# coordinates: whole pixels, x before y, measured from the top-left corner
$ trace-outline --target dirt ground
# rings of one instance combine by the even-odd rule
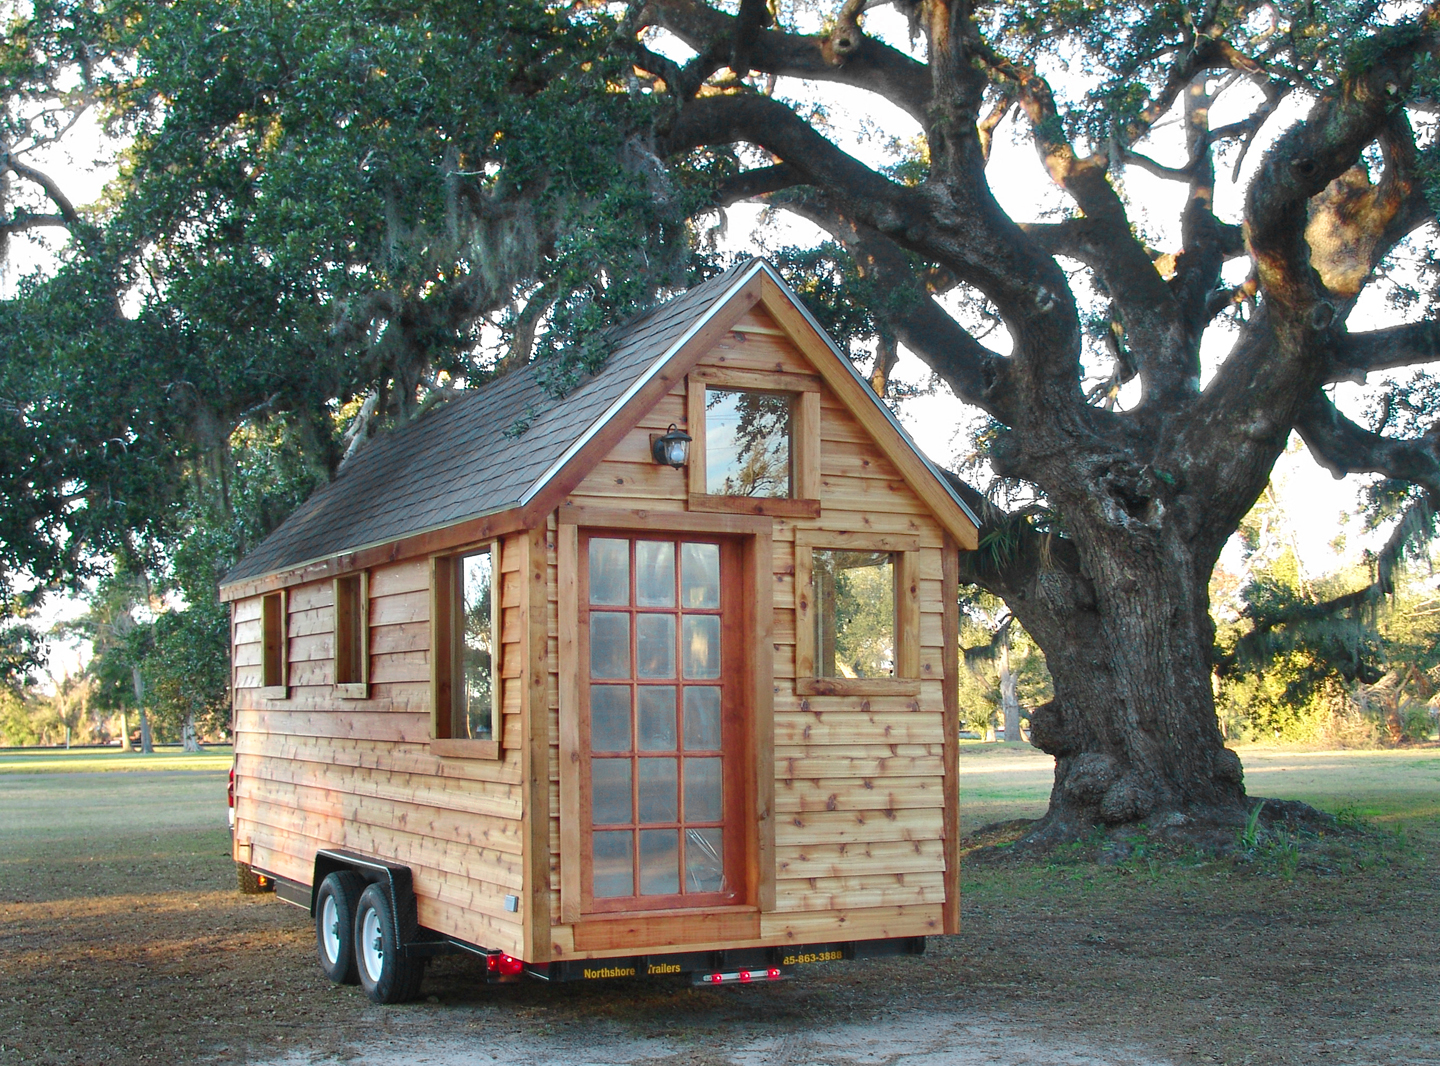
[[[656,980],[561,986],[482,987],[474,962],[457,956],[437,960],[425,984],[426,1003],[377,1009],[355,989],[329,986],[316,968],[309,917],[269,896],[241,897],[232,890],[221,773],[0,774],[0,1063],[337,1063],[758,1064],[1155,1066],[1159,1064],[1440,1064],[1437,863],[1440,858],[1440,752],[1311,753],[1243,751],[1251,794],[1309,799],[1368,829],[1318,841],[1262,840],[1240,864],[1125,845],[1075,849],[1039,863],[994,852],[963,864],[963,933],[932,940],[926,957],[823,965],[784,985],[704,990]],[[1020,746],[968,747],[962,761],[966,827],[1040,813],[1048,786],[1050,762]]]

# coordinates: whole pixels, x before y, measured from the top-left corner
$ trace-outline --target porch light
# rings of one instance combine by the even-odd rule
[[[665,434],[651,437],[652,456],[656,462],[679,469],[685,466],[688,460],[689,446],[693,438],[684,431],[677,428],[676,424],[671,424]]]

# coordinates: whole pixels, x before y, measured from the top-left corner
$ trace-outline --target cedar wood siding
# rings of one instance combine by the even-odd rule
[[[954,814],[945,807],[945,672],[942,567],[943,528],[853,416],[822,384],[818,519],[773,519],[774,906],[760,916],[760,940],[640,944],[576,951],[572,926],[561,921],[558,529],[554,512],[541,530],[507,536],[502,543],[502,759],[441,759],[430,754],[429,563],[419,558],[370,570],[370,699],[338,700],[332,694],[333,589],[329,580],[291,587],[288,601],[289,699],[260,700],[260,597],[237,599],[232,613],[237,784],[236,857],[287,879],[309,884],[316,849],[335,846],[411,866],[423,926],[532,961],[680,950],[937,934],[953,921],[959,879],[946,858],[954,853]],[[795,688],[795,534],[798,529],[905,534],[919,537],[919,696],[797,696]],[[650,460],[649,436],[686,423],[683,380],[657,403],[576,486],[565,503],[585,507],[686,511],[687,475]],[[813,374],[814,369],[758,304],[698,364],[703,367]],[[519,914],[503,909],[506,894],[521,896]],[[526,854],[527,841],[545,845],[549,855]]]
[[[761,940],[776,943],[939,934],[946,891],[943,746],[945,741],[941,577],[943,529],[848,410],[821,385],[820,519],[773,519],[775,908],[761,916]],[[794,536],[797,528],[919,535],[921,692],[919,696],[800,697],[795,694]],[[683,382],[664,397],[574,490],[567,503],[587,507],[686,511],[688,495],[686,472],[657,465],[649,456],[649,437],[673,424],[686,427]],[[696,366],[814,375],[815,370],[758,305]],[[551,936],[556,958],[632,954],[641,949],[577,953],[560,911],[559,747],[551,745]],[[550,737],[559,737],[559,717],[552,700]],[[683,946],[703,949],[738,945],[718,942]]]
[[[474,943],[520,955],[524,948],[522,914],[505,912],[504,895],[523,893],[521,700],[522,688],[521,558],[524,536],[505,538],[501,549],[502,668],[502,760],[438,758],[430,754],[430,601],[428,560],[421,559],[373,569],[370,580],[371,687],[368,700],[339,700],[332,695],[334,618],[331,581],[293,587],[288,595],[289,700],[260,700],[259,597],[236,601],[233,610],[237,845],[250,844],[248,861],[266,871],[309,885],[315,853],[319,848],[341,848],[411,866],[422,924]]]

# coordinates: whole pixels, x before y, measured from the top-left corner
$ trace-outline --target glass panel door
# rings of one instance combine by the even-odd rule
[[[727,799],[727,746],[727,672],[741,666],[725,648],[724,550],[721,542],[595,533],[582,540],[582,628],[586,671],[582,730],[585,749],[582,791],[588,808],[586,900],[594,911],[712,904],[733,901],[735,873],[727,868],[728,820],[737,804]]]

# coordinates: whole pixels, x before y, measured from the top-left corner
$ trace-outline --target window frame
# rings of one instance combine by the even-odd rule
[[[431,737],[429,745],[432,754],[448,757],[480,759],[500,759],[503,751],[502,675],[503,671],[503,580],[500,566],[502,557],[501,540],[494,539],[431,558]],[[459,676],[461,658],[457,653],[457,642],[463,639],[463,625],[459,620],[462,603],[459,587],[463,559],[490,552],[492,571],[491,621],[493,648],[492,654],[492,739],[457,738],[452,736],[455,692],[464,685]]]
[[[686,380],[686,422],[692,438],[688,464],[688,504],[689,510],[788,517],[815,518],[820,514],[819,488],[820,412],[821,378],[809,375],[706,367],[692,369]],[[791,478],[790,497],[729,496],[709,493],[706,478],[706,398],[706,389],[783,395],[791,397],[790,448]]]
[[[288,671],[288,589],[281,589],[261,595],[261,682],[260,697],[269,700],[284,700],[289,698]]]
[[[795,552],[796,665],[795,682],[797,696],[914,695],[920,693],[919,600],[919,536],[802,530],[796,532]],[[895,613],[895,676],[887,678],[839,678],[817,676],[814,628],[814,600],[813,553],[815,549],[884,552],[891,554],[894,561]]]
[[[369,694],[370,665],[369,650],[369,575],[366,569],[335,577],[333,581],[333,606],[334,616],[333,649],[334,689],[338,699],[367,699]],[[358,660],[360,677],[356,679],[341,680],[353,651]],[[354,583],[354,612],[342,611],[342,604],[348,596],[341,589]]]

